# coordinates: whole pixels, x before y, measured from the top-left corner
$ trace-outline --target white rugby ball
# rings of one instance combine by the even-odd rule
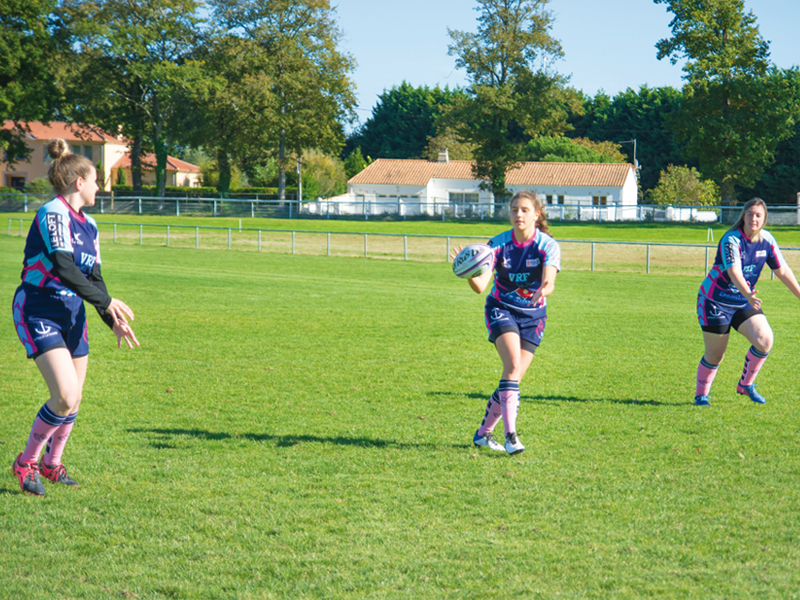
[[[453,273],[459,277],[469,279],[479,276],[492,269],[494,262],[494,258],[492,248],[486,244],[472,244],[462,249],[453,260]]]

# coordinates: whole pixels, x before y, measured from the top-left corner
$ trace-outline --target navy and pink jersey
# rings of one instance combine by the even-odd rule
[[[84,276],[89,277],[95,266],[101,264],[97,225],[92,217],[84,213],[76,212],[60,195],[44,205],[38,210],[28,235],[24,252],[23,270],[21,276],[23,283],[60,295],[74,295],[74,291],[65,285],[54,272],[53,255],[57,252],[73,254],[75,264]]]
[[[720,241],[713,266],[700,287],[699,294],[704,297],[720,305],[732,307],[741,307],[748,304],[747,300],[739,291],[728,275],[727,269],[732,266],[738,266],[751,290],[753,290],[765,264],[775,271],[786,264],[775,239],[768,231],[761,230],[761,241],[752,241],[746,237],[741,229],[727,232]]]
[[[494,254],[494,283],[489,297],[505,307],[522,312],[527,316],[536,318],[546,314],[546,299],[543,295],[534,305],[531,298],[542,286],[543,271],[545,266],[552,266],[559,270],[561,254],[559,245],[553,238],[537,229],[533,237],[524,243],[517,242],[513,237],[513,230],[507,231],[492,238],[489,242]]]

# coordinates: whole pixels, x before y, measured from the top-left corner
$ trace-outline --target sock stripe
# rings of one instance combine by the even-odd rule
[[[44,404],[38,413],[38,417],[43,421],[49,425],[54,426],[59,426],[64,423],[65,417],[56,414],[50,410],[48,406]]]
[[[63,424],[69,424],[74,423],[79,412],[75,412],[68,415],[64,418]]]
[[[500,380],[497,390],[498,392],[503,391],[519,391],[519,382],[514,380]]]
[[[755,347],[751,346],[750,348],[750,352],[755,356],[759,358],[765,358],[767,357],[769,353],[767,352],[762,352],[756,349]]]
[[[711,364],[703,357],[700,362],[702,365],[709,369],[717,369],[719,366],[719,364],[715,365]]]

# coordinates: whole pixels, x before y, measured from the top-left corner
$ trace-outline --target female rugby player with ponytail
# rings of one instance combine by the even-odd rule
[[[773,344],[773,333],[762,310],[755,286],[765,263],[796,297],[800,298],[800,287],[792,271],[787,265],[773,236],[763,229],[767,219],[767,206],[761,198],[753,198],[745,204],[737,221],[721,239],[713,266],[699,290],[697,306],[698,318],[703,332],[705,351],[698,367],[695,405],[710,406],[709,395],[712,383],[726,351],[731,326],[745,336],[751,345],[745,359],[743,372],[736,389],[737,393],[747,396],[754,402],[762,404],[767,401],[755,388],[755,379]]]
[[[93,206],[98,189],[96,168],[87,158],[70,153],[66,141],[59,139],[49,143],[47,150],[53,160],[47,176],[58,196],[38,209],[26,241],[21,284],[16,290],[13,302],[13,314],[16,330],[29,358],[33,359],[47,385],[50,396],[35,418],[26,447],[13,463],[13,470],[23,491],[38,496],[46,495],[40,474],[53,482],[74,486],[78,484],[66,474],[61,457],[78,413],[88,362],[88,338],[84,300],[95,306],[103,320],[116,334],[119,347],[124,338],[129,348],[139,344],[128,322],[135,315],[125,303],[109,296],[102,278],[97,225],[91,216],[83,213],[83,208]],[[39,463],[39,457],[46,445],[46,452]]]
[[[489,242],[494,254],[494,269],[467,281],[475,293],[483,293],[494,273],[493,287],[486,300],[485,316],[490,342],[494,343],[503,365],[502,377],[497,388],[489,400],[484,418],[473,438],[474,445],[515,454],[523,452],[525,448],[517,436],[516,421],[519,404],[519,382],[525,374],[544,333],[546,321],[546,299],[554,290],[555,279],[560,267],[560,247],[549,233],[545,211],[535,192],[521,191],[511,199],[510,214],[513,229],[493,237]],[[505,444],[501,445],[493,438],[492,431],[502,416],[505,429]],[[453,257],[461,250],[453,250]]]

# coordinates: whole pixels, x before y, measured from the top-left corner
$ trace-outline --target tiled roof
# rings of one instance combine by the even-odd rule
[[[187,173],[200,173],[202,169],[198,166],[168,155],[167,160],[167,171]],[[141,157],[142,168],[146,170],[155,170],[156,162],[156,157],[152,154],[144,154]],[[131,169],[131,164],[130,154],[126,153],[113,165],[112,169]]]
[[[78,124],[70,124],[63,122],[51,122],[46,125],[40,122],[29,122],[25,124],[30,131],[24,133],[37,140],[50,140],[61,138],[68,142],[92,142],[125,143],[124,139],[120,140],[108,133],[94,126]],[[10,120],[4,120],[2,128],[9,130],[14,128],[14,122]]]
[[[622,187],[633,166],[626,163],[569,163],[527,162],[507,173],[506,185],[576,187]],[[348,181],[352,184],[425,185],[432,179],[452,179],[473,180],[471,161],[451,161],[447,163],[440,163],[424,160],[378,159]]]

